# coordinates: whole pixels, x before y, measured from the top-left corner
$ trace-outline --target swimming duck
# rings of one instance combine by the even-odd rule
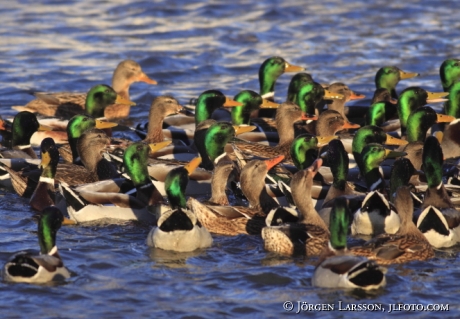
[[[394,161],[390,175],[390,185],[389,198],[391,202],[394,202],[394,198],[397,190],[400,187],[405,186],[410,184],[413,176],[418,176],[418,171],[414,167],[411,162],[408,158],[399,158]]]
[[[425,173],[428,186],[422,206],[421,212],[416,212],[417,221],[416,226],[425,236],[432,246],[437,248],[454,246],[460,239],[460,212],[455,209],[442,181],[442,174],[443,154],[438,140],[433,136],[428,136],[423,149],[423,163],[422,168]]]
[[[447,59],[441,64],[440,69],[440,76],[442,85],[445,92],[449,92],[452,86],[460,80],[460,59]]]
[[[355,134],[352,141],[352,153],[358,166],[362,176],[364,176],[364,165],[361,153],[365,146],[371,143],[376,143],[388,145],[406,145],[409,143],[407,141],[395,138],[392,136],[384,132],[383,129],[377,126],[367,125],[360,128]]]
[[[268,158],[280,155],[285,155],[286,160],[290,160],[290,149],[292,142],[294,139],[294,129],[293,125],[295,121],[311,119],[305,115],[299,106],[291,102],[285,102],[280,105],[276,114],[276,125],[278,129],[279,141],[278,145],[275,147],[239,140],[235,140],[233,143],[233,147],[235,147],[242,153],[246,155],[263,157]]]
[[[12,150],[7,150],[0,152],[0,157],[5,158],[26,158],[37,159],[37,156],[31,147],[30,140],[32,136],[37,130],[48,131],[52,129],[40,124],[34,114],[26,111],[22,111],[17,114],[14,118],[12,126]]]
[[[305,254],[309,256],[319,255],[325,248],[329,239],[329,232],[324,222],[319,216],[314,207],[310,194],[314,176],[318,171],[322,164],[322,159],[317,159],[309,168],[299,171],[292,177],[291,184],[292,196],[299,212],[299,221],[296,223],[290,223],[277,226],[268,225],[262,229],[262,237],[264,241],[264,247],[266,250],[288,255],[299,254]]]
[[[298,135],[291,144],[290,151],[290,155],[294,164],[298,170],[302,170],[312,165],[314,161],[318,158],[318,153],[320,148],[328,144],[333,139],[337,138],[337,136],[324,136],[326,137],[318,136],[319,137],[306,133]]]
[[[429,92],[419,87],[409,87],[402,91],[398,100],[397,107],[398,116],[400,121],[401,127],[401,132],[403,136],[406,133],[407,121],[411,113],[416,109],[420,107],[424,106],[429,103],[443,102],[447,100],[443,98],[449,94],[444,92],[436,92],[438,93]]]
[[[436,113],[432,108],[428,106],[423,106],[425,107],[420,107],[412,111],[407,120],[407,140],[409,143],[414,142],[424,142],[426,137],[427,131],[436,123],[449,123],[456,119],[452,116],[443,114]]]
[[[264,178],[269,170],[284,159],[282,155],[269,160],[250,160],[243,168],[240,175],[241,188],[249,203],[249,207],[210,205],[204,205],[192,197],[189,197],[188,206],[196,215],[199,221],[212,233],[227,235],[250,234],[259,234],[265,223],[265,218],[270,211],[279,206],[277,202],[269,196],[266,190]],[[221,183],[226,181],[220,181]]]
[[[400,80],[407,79],[415,77],[420,75],[417,73],[405,72],[397,67],[393,66],[386,66],[379,69],[376,74],[375,79],[376,89],[384,88],[388,90],[393,98],[398,98],[395,88]]]
[[[296,74],[292,77],[288,87],[287,99],[285,100],[288,101],[298,104],[297,98],[300,97],[298,93],[303,86],[307,84],[310,84],[314,82],[312,77],[310,74],[303,72]]]
[[[334,110],[340,113],[345,120],[349,122],[347,117],[345,113],[345,103],[354,100],[359,100],[365,98],[365,95],[357,93],[353,91],[345,84],[340,82],[336,82],[328,86],[327,89],[329,92],[341,94],[342,98],[336,98],[329,100],[326,98],[324,98],[328,110]]]
[[[250,117],[251,113],[261,108],[278,108],[279,104],[278,104],[266,99],[263,99],[260,95],[253,91],[249,90],[243,90],[234,97],[234,101],[242,103],[242,106],[236,106],[231,109],[231,113],[232,123],[235,125],[250,125]]]
[[[53,206],[49,206],[43,210],[38,223],[38,236],[40,247],[40,255],[35,255],[25,252],[20,252],[11,257],[4,267],[3,275],[5,280],[13,282],[40,283],[46,283],[52,281],[64,280],[70,277],[70,272],[66,269],[58,252],[56,244],[56,234],[61,225],[72,224],[72,222],[65,218],[62,214],[59,209]]]
[[[416,260],[426,260],[434,257],[434,252],[431,245],[420,230],[416,227],[412,220],[414,208],[413,203],[412,196],[407,186],[402,186],[397,189],[394,204],[400,218],[401,222],[399,229],[395,234],[382,234],[364,244],[363,246],[353,247],[350,252],[356,255],[367,257],[382,265],[386,265],[398,263],[404,263]]]
[[[211,182],[211,192],[212,190],[211,198],[207,201],[211,204],[224,206],[228,206],[229,204],[228,198],[225,191],[227,186],[228,181],[234,178],[234,176],[236,173],[236,166],[234,162],[228,156],[225,152],[215,159],[215,163],[212,177]]]
[[[24,107],[12,107],[15,109],[23,110],[24,108],[32,112],[36,112],[48,116],[68,116],[82,113],[82,110],[86,107],[95,105],[98,96],[105,95],[104,91],[107,89],[113,97],[113,104],[116,98],[113,95],[113,89],[119,96],[121,101],[130,101],[129,91],[130,85],[135,82],[144,82],[150,84],[158,84],[155,80],[150,79],[142,70],[139,64],[131,60],[125,60],[119,63],[113,74],[112,81],[112,88],[103,86],[100,86],[95,94],[96,100],[88,101],[87,94],[81,93],[67,93],[69,92],[51,94],[43,93],[36,94],[37,99],[31,101]],[[121,102],[123,103],[115,102],[117,103],[107,107],[104,113],[106,118],[123,118],[128,116],[130,108],[133,103]],[[100,117],[104,115],[93,115],[95,117]],[[59,114],[62,108],[64,114]]]
[[[231,98],[227,97],[221,92],[217,90],[209,90],[200,94],[196,102],[195,113],[195,126],[206,120],[211,118],[212,113],[217,109],[221,107],[230,107],[243,106],[243,103],[235,101]]]
[[[147,168],[149,152],[153,152],[170,144],[170,140],[162,143],[148,144],[141,142],[134,143],[128,146],[123,158],[123,163],[124,169],[129,178],[118,178],[72,187],[65,183],[60,183],[59,190],[66,200],[68,213],[71,219],[79,223],[105,219],[111,219],[113,223],[122,220],[137,220],[152,223],[156,223],[158,213],[165,208],[161,204],[163,198],[150,179]],[[136,191],[136,196],[131,196],[134,187]]]
[[[95,119],[87,115],[79,114],[71,118],[68,123],[66,128],[68,139],[68,145],[62,145],[59,149],[59,153],[63,159],[67,162],[77,164],[79,161],[79,156],[77,148],[77,142],[83,133],[88,130],[94,128],[101,129],[111,128],[119,125],[116,123],[103,121]]]
[[[188,175],[199,165],[201,158],[197,157],[184,167],[179,167],[172,170],[168,173],[165,183],[165,187],[171,210],[162,213],[158,220],[157,226],[152,229],[147,238],[147,245],[153,247],[181,252],[187,252],[202,248],[206,248],[212,245],[213,240],[207,229],[200,224],[195,213],[187,208],[185,194],[185,190],[188,179]]]
[[[344,198],[339,197],[334,203],[330,217],[330,241],[321,255],[320,260],[315,269],[312,279],[312,285],[316,287],[331,288],[345,288],[369,290],[373,289],[377,289],[386,285],[385,268],[381,267],[375,262],[363,257],[352,256],[347,249],[347,238],[349,222],[349,214],[347,204]]]

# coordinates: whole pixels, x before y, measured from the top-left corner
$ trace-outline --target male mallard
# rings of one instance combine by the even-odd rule
[[[188,180],[188,175],[201,163],[201,158],[197,157],[184,167],[179,167],[172,170],[168,173],[165,183],[165,187],[171,210],[162,213],[157,222],[157,226],[152,229],[148,235],[147,240],[147,245],[153,247],[181,252],[187,252],[202,248],[206,248],[212,245],[213,240],[207,229],[200,224],[195,213],[187,208],[185,194],[185,190]]]
[[[397,67],[393,66],[387,66],[379,69],[376,74],[375,79],[376,89],[384,88],[390,91],[392,98],[398,98],[395,88],[400,80],[407,79],[415,77],[420,75],[417,73],[412,73],[403,71]]]
[[[432,245],[437,248],[454,246],[460,239],[460,212],[456,210],[446,190],[442,181],[442,175],[443,155],[442,150],[438,141],[435,136],[428,136],[423,149],[423,161],[422,168],[425,173],[428,186],[422,206],[421,211],[417,217],[417,227],[425,236]]]
[[[314,82],[312,77],[311,75],[307,73],[302,72],[296,74],[292,77],[288,87],[288,91],[286,101],[289,101],[297,104],[297,103],[296,99],[300,96],[298,94],[300,90],[305,84],[309,84]]]
[[[31,147],[30,140],[32,136],[35,132],[40,130],[47,131],[52,129],[40,124],[39,123],[35,115],[35,114],[25,111],[17,113],[14,118],[12,126],[12,150],[6,150],[0,152],[0,157],[5,158],[28,158],[37,159],[37,156]]]
[[[38,283],[46,283],[52,281],[63,280],[70,277],[70,272],[65,268],[57,249],[56,242],[56,234],[61,225],[72,224],[68,219],[64,218],[60,210],[53,206],[49,206],[41,213],[38,225],[38,236],[40,247],[40,255],[35,255],[25,252],[20,252],[11,257],[4,267],[4,280],[15,282]]]
[[[234,97],[234,101],[242,103],[242,106],[236,106],[231,109],[231,113],[232,123],[235,125],[250,125],[250,117],[251,113],[261,108],[278,108],[279,104],[273,102],[269,100],[263,98],[255,92],[250,90],[243,90]]]
[[[289,223],[277,226],[268,225],[262,229],[262,237],[264,240],[264,247],[266,250],[288,255],[297,254],[305,254],[309,256],[319,255],[323,251],[327,244],[329,237],[329,232],[323,220],[320,218],[313,205],[311,194],[311,189],[314,175],[317,173],[322,164],[322,160],[318,159],[309,168],[297,172],[292,178],[290,187],[291,187],[293,199],[299,212],[299,219],[297,223]]]
[[[314,161],[318,158],[319,149],[323,146],[327,145],[333,139],[337,138],[337,136],[316,136],[306,133],[298,135],[292,142],[290,149],[290,155],[294,164],[299,170],[303,170],[312,165]]]
[[[455,118],[460,118],[460,81],[455,83],[451,86],[451,87],[449,91],[448,102],[447,100],[444,104],[444,112],[445,114],[453,116]]]
[[[406,132],[407,123],[409,116],[413,111],[419,107],[425,106],[426,104],[446,101],[445,97],[449,94],[448,93],[442,92],[432,93],[434,92],[429,92],[419,87],[409,87],[402,91],[398,100],[397,107],[398,116],[400,121],[401,127],[401,133],[403,136]]]
[[[24,109],[42,114],[48,116],[59,116],[60,111],[65,109],[64,116],[79,114],[88,106],[88,103],[93,106],[97,103],[94,99],[91,103],[87,98],[87,94],[81,93],[65,93],[54,93],[49,94],[43,93],[35,94],[39,98],[30,102],[24,107],[13,107],[13,108],[22,110]],[[130,101],[129,91],[130,85],[135,82],[144,82],[150,84],[157,84],[157,82],[149,78],[142,70],[139,64],[131,60],[125,60],[119,63],[113,74],[112,81],[112,85],[113,91],[110,87],[110,95],[113,95],[112,91],[116,92],[119,96],[121,100]],[[104,112],[106,118],[120,118],[128,116],[131,103],[122,102],[122,104],[115,103],[116,98],[114,98],[111,105],[106,107]],[[104,86],[100,86],[97,90],[95,97],[99,99],[102,95],[106,95]],[[104,115],[91,115],[96,117],[100,117]]]
[[[316,287],[333,288],[346,288],[370,290],[382,287],[387,283],[385,277],[386,269],[378,266],[375,262],[362,257],[353,256],[348,253],[347,246],[347,239],[349,220],[348,207],[345,199],[339,197],[335,202],[330,217],[330,239],[329,244],[322,254],[319,262],[315,269],[312,279],[312,285]]]
[[[274,199],[270,197],[266,190],[264,177],[270,169],[283,160],[285,156],[280,156],[266,161],[258,160],[253,160],[248,162],[243,168],[240,175],[241,190],[246,197],[250,207],[209,205],[205,205],[190,196],[188,206],[196,215],[198,219],[210,232],[225,235],[250,234],[259,234],[265,223],[265,217],[271,210],[279,206]],[[225,180],[221,180],[220,183],[225,183]]]
[[[414,210],[412,196],[408,187],[402,186],[397,189],[394,204],[395,208],[400,216],[401,222],[399,229],[395,234],[382,234],[359,247],[353,247],[350,252],[356,255],[364,256],[374,260],[378,263],[384,265],[409,262],[415,260],[426,260],[434,257],[434,252],[432,247],[426,238],[415,225],[412,220]]]
[[[216,110],[221,107],[231,107],[242,106],[243,104],[225,96],[223,93],[217,90],[209,90],[200,94],[197,100],[195,110],[195,124],[197,125],[202,122],[206,120],[211,118],[212,113]]]
[[[449,123],[456,119],[452,116],[443,114],[439,114],[435,112],[432,108],[428,106],[419,107],[411,112],[407,120],[407,140],[409,143],[414,142],[424,142],[426,137],[427,131],[436,123]]]
[[[156,221],[156,216],[149,210],[155,210],[155,214],[163,208],[159,205],[162,200],[162,196],[153,184],[148,173],[147,166],[149,151],[154,152],[169,144],[170,140],[162,143],[148,144],[141,142],[131,144],[126,150],[123,163],[125,171],[130,179],[120,178],[107,180],[94,183],[81,185],[72,189],[67,183],[61,183],[59,188],[60,192],[67,201],[67,207],[70,217],[77,222],[86,222],[108,218],[116,221],[123,220],[138,220],[153,223]],[[134,187],[136,191],[136,196],[131,196]]]
[[[445,92],[449,92],[452,86],[460,80],[460,59],[448,59],[444,61],[440,67],[440,76],[443,88]]]
[[[372,102],[367,112],[366,119],[366,125],[383,126],[384,123],[392,118],[396,114],[397,110],[396,106],[397,100],[391,97],[390,92],[384,88],[375,90]],[[388,130],[392,130],[393,127],[389,127],[391,126],[386,124],[385,129],[388,125]]]

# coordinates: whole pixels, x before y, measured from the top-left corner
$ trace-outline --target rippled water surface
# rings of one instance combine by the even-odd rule
[[[352,89],[372,97],[375,71],[383,65],[396,65],[404,70],[422,73],[421,77],[400,83],[398,89],[414,85],[440,92],[439,65],[448,57],[460,57],[460,25],[458,4],[448,1],[279,1],[265,2],[243,1],[219,2],[117,0],[112,1],[3,1],[0,10],[0,107],[2,116],[14,116],[13,105],[23,105],[32,99],[31,93],[37,91],[86,91],[97,83],[110,83],[113,70],[121,60],[129,58],[139,62],[147,74],[159,82],[157,87],[139,83],[131,87],[132,99],[137,102],[128,121],[134,124],[144,120],[153,97],[160,94],[172,94],[184,103],[207,89],[216,88],[231,96],[243,89],[258,89],[257,71],[262,61],[271,55],[280,55],[292,63],[304,66],[320,82],[345,81]],[[228,237],[214,236],[213,248],[188,254],[176,254],[147,248],[144,241],[150,228],[129,223],[121,226],[105,226],[65,227],[57,235],[62,258],[74,276],[65,284],[50,286],[0,283],[1,318],[50,317],[68,318],[169,317],[208,318],[231,317],[278,317],[285,314],[283,301],[336,304],[380,303],[386,306],[391,303],[449,304],[449,312],[439,313],[420,312],[384,313],[388,317],[459,317],[460,279],[458,249],[437,252],[436,258],[428,262],[417,262],[389,268],[387,288],[370,294],[354,291],[340,291],[312,288],[310,281],[315,260],[281,257],[264,252],[261,238],[244,236]],[[5,190],[0,190],[0,261],[4,261],[15,251],[38,247],[34,222],[27,201]],[[320,318],[361,318],[369,315],[362,312],[311,312],[300,314]],[[276,85],[278,101],[284,99],[290,75],[282,75]]]

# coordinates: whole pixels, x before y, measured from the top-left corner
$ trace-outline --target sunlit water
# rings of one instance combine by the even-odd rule
[[[170,1],[119,1],[21,1],[3,1],[0,10],[0,105],[2,117],[15,115],[10,106],[24,104],[32,99],[31,91],[86,91],[97,83],[110,83],[113,68],[122,60],[129,58],[139,62],[147,74],[158,81],[157,87],[139,83],[132,86],[132,97],[137,103],[128,122],[135,124],[144,120],[153,97],[160,94],[172,94],[184,104],[206,89],[217,88],[232,97],[244,88],[258,90],[257,74],[260,63],[269,56],[280,55],[293,64],[302,65],[320,82],[344,81],[354,90],[372,97],[375,71],[383,65],[396,65],[404,70],[421,73],[421,77],[401,82],[398,89],[416,84],[433,91],[441,91],[438,66],[448,57],[458,57],[460,50],[460,25],[458,5],[447,1],[373,1],[277,1],[255,4],[251,1],[213,2]],[[66,284],[52,286],[0,283],[1,318],[50,317],[88,318],[149,317],[278,317],[287,313],[283,308],[283,301],[293,301],[297,313],[297,302],[337,304],[378,303],[387,306],[394,303],[449,304],[449,312],[403,312],[382,314],[388,317],[459,317],[460,273],[458,269],[458,249],[438,252],[430,262],[417,262],[388,268],[386,288],[370,294],[360,292],[312,288],[311,280],[315,259],[279,257],[265,252],[260,238],[244,236],[229,237],[215,236],[212,248],[187,254],[176,254],[147,248],[144,242],[150,227],[129,223],[119,226],[65,227],[58,234],[58,245],[65,263],[74,275]],[[26,200],[4,190],[0,194],[0,261],[5,261],[15,251],[38,247],[35,222]],[[368,312],[312,312],[300,314],[320,318],[364,318]],[[282,75],[276,85],[277,100],[283,100],[290,75]]]

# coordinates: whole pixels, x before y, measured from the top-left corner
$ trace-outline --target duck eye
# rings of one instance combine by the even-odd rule
[[[84,117],[82,121],[85,122],[89,120],[87,117]]]
[[[109,93],[109,89],[107,89],[103,92],[105,93]]]

